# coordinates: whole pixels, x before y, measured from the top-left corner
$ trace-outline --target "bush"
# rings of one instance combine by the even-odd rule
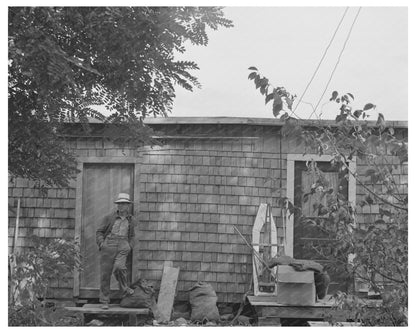
[[[54,325],[59,321],[49,314],[55,310],[53,308],[47,307],[46,298],[50,287],[53,281],[67,281],[72,279],[75,267],[80,267],[80,253],[78,243],[63,239],[45,239],[35,236],[32,237],[33,246],[28,252],[11,255],[9,259],[9,326],[39,326]]]

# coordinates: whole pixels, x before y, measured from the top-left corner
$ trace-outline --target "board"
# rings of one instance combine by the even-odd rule
[[[271,211],[271,206],[261,202],[255,220],[252,232],[252,247],[262,258],[266,262],[270,259],[278,254],[277,230]],[[253,253],[253,273],[254,295],[257,296],[277,295],[277,286],[275,280],[272,275],[276,276],[277,267],[274,267],[271,272],[264,267],[264,265],[255,253]],[[263,289],[271,289],[274,291],[266,291]],[[270,288],[267,287],[268,284]]]

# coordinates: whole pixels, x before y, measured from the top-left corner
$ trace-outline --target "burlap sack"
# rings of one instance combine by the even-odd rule
[[[152,310],[156,308],[155,291],[152,285],[148,281],[143,279],[138,280],[129,287],[135,291],[132,295],[126,296],[121,300],[120,305],[121,307],[132,308],[148,308]]]
[[[196,321],[201,322],[208,321],[215,322],[220,320],[220,317],[218,309],[216,305],[217,300],[217,296],[214,289],[210,284],[203,282],[197,282],[190,290],[189,299],[191,306],[191,321]]]

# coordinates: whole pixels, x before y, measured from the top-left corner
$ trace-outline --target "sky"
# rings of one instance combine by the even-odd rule
[[[208,117],[217,116],[240,117],[272,117],[272,102],[265,106],[264,98],[248,78],[248,67],[254,66],[276,86],[283,86],[291,93],[301,96],[318,65],[347,7],[228,7],[224,9],[225,16],[234,22],[233,28],[209,31],[209,42],[207,47],[186,44],[186,53],[178,55],[178,59],[194,60],[201,69],[194,72],[203,87],[190,92],[180,87],[176,91],[176,98],[171,116]],[[339,107],[334,103],[327,103],[333,90],[354,95],[353,108],[361,109],[365,104],[371,102],[377,106],[370,119],[376,119],[379,112],[384,114],[386,120],[408,120],[408,114],[408,11],[406,7],[362,7],[353,26],[348,41],[347,36],[359,8],[350,6],[324,59],[296,111],[298,117],[315,119],[319,116],[325,119],[334,119]],[[325,88],[340,55],[339,62],[322,101],[314,114],[312,105],[316,105]],[[345,49],[340,56],[345,41]]]

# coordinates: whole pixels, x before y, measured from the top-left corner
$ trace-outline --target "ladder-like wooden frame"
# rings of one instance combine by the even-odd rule
[[[252,246],[254,250],[259,254],[260,246],[265,244],[260,244],[260,238],[261,232],[268,216],[268,205],[262,202],[259,207],[252,231]],[[268,296],[277,295],[277,285],[275,285],[274,292],[264,292],[259,290],[259,279],[258,274],[263,271],[264,265],[257,257],[253,252],[253,287],[255,296]],[[270,247],[271,257],[275,257],[278,253],[277,234],[277,229],[273,217],[271,213],[271,207],[269,207],[270,217],[270,221],[268,221],[271,227],[269,233],[270,231],[270,239],[269,237],[270,244],[266,244]],[[277,267],[273,267],[272,271],[275,277],[277,273]]]

